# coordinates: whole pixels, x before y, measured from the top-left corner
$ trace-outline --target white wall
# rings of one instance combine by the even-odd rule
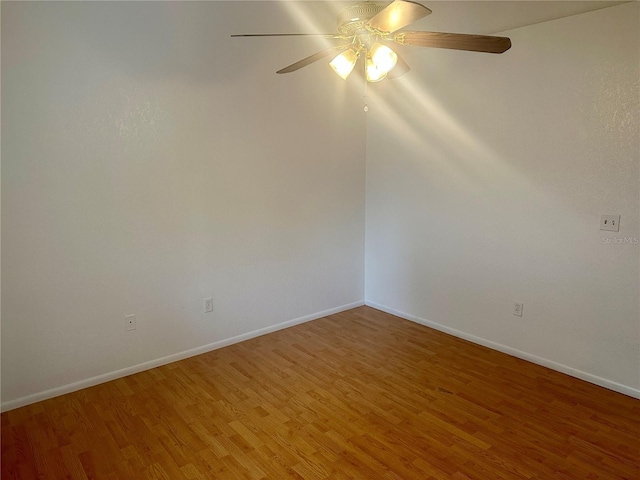
[[[638,245],[602,241],[638,236],[638,3],[509,31],[515,46],[503,56],[417,49],[406,55],[414,70],[409,76],[371,86],[366,133],[359,82],[342,82],[324,64],[276,77],[275,70],[322,48],[312,41],[229,39],[230,33],[263,31],[265,19],[273,31],[303,31],[318,14],[331,29],[334,15],[313,3],[194,2],[2,3],[2,407],[9,408],[197,351],[265,329],[359,303],[363,300],[365,136],[367,140],[366,301],[419,321],[437,322],[440,327],[633,394],[640,388]],[[599,232],[598,220],[601,213],[622,214],[620,234]],[[136,313],[138,330],[126,334],[122,316]],[[525,302],[523,319],[510,315],[513,301]],[[215,313],[202,314],[203,298],[214,297]]]
[[[501,56],[437,50],[411,51],[406,58],[414,70],[394,82],[381,83],[370,109],[367,133],[366,269],[365,296],[367,303],[492,346],[633,395],[640,396],[639,169],[640,4],[632,3],[509,31],[514,47]],[[621,214],[620,233],[598,231],[600,214]],[[512,316],[513,302],[524,302],[524,317]]]
[[[274,75],[275,70],[323,48],[313,39],[230,39],[229,34],[259,31],[265,18],[275,31],[298,31],[305,12],[295,5],[258,2],[98,2],[58,3],[2,2],[2,402],[5,409],[62,392],[134,370],[134,366],[293,320],[303,319],[363,302],[364,237],[365,127],[358,85],[355,96],[325,63],[288,75]],[[137,331],[125,332],[123,315],[137,314]],[[203,314],[203,298],[214,297],[215,313]]]

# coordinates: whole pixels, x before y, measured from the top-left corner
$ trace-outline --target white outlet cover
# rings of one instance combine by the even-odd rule
[[[610,231],[617,232],[619,231],[620,215],[601,215],[600,226],[600,230]]]
[[[521,317],[523,316],[523,303],[514,303],[513,315]]]
[[[207,313],[213,312],[213,300],[212,298],[208,298],[204,300],[204,312]]]

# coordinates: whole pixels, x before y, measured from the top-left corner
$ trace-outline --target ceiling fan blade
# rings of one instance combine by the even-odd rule
[[[397,60],[396,66],[387,74],[387,79],[392,79],[397,78],[409,72],[411,69],[404,59],[398,55]]]
[[[393,38],[399,43],[405,45],[451,49],[492,53],[502,53],[511,47],[511,42],[509,38],[505,37],[449,33],[427,32],[401,32]]]
[[[278,74],[290,73],[297,70],[309,65],[330,55],[335,54],[349,46],[349,44],[343,45],[329,48],[325,50],[316,53],[290,65],[276,72]]]
[[[368,26],[379,31],[391,33],[400,29],[430,14],[431,10],[421,4],[406,0],[394,0],[393,2],[368,21]]]
[[[337,34],[310,33],[278,33],[274,34],[233,34],[229,36],[234,37],[269,37],[292,36],[318,36],[328,38],[346,38],[342,36]]]

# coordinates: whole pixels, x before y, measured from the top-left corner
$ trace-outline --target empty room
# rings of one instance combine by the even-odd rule
[[[636,480],[640,478],[640,3],[636,1],[235,1],[1,1],[1,300],[0,307],[1,479],[8,480],[386,479],[391,480]]]

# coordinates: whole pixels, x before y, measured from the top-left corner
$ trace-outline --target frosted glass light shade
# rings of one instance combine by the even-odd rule
[[[387,73],[391,71],[395,66],[397,62],[397,54],[387,46],[377,43],[371,48],[371,57],[373,62],[378,70],[382,72]]]
[[[346,79],[350,74],[353,70],[357,61],[358,57],[357,53],[352,49],[348,49],[335,57],[330,63],[330,65],[333,69],[341,78]]]
[[[377,82],[382,80],[386,77],[387,73],[379,70],[375,64],[371,56],[367,55],[365,66],[365,74],[367,82]]]

